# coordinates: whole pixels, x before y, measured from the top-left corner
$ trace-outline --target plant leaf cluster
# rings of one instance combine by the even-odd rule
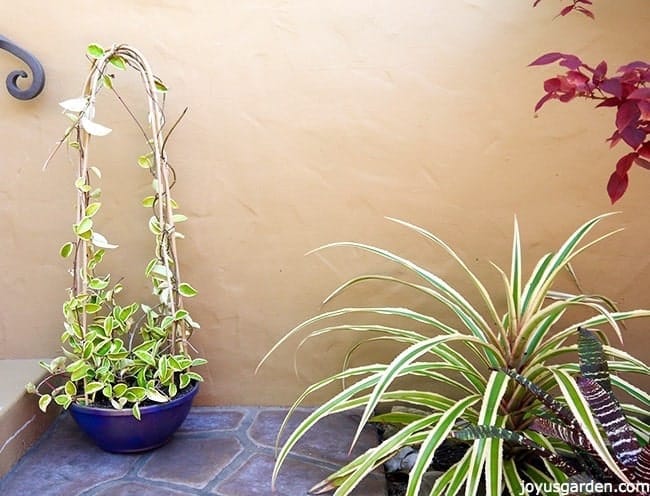
[[[585,63],[576,55],[557,52],[550,52],[539,57],[528,65],[535,66],[556,63],[566,69],[566,73],[544,80],[544,94],[534,107],[537,112],[548,100],[558,100],[564,104],[578,97],[599,101],[597,108],[615,108],[615,130],[607,140],[612,147],[621,142],[632,150],[619,158],[607,184],[607,192],[612,203],[618,201],[626,192],[629,182],[629,171],[635,165],[650,170],[650,140],[647,136],[650,132],[650,65],[646,61],[636,60],[619,67],[614,74],[608,74],[608,63],[604,59],[594,67]],[[594,15],[590,8],[592,0],[570,0],[569,5],[565,6],[558,15],[563,16],[575,11],[594,19]],[[541,0],[535,0],[533,6],[537,6]]]
[[[449,282],[428,269],[390,251],[358,242],[335,243],[322,248],[345,247],[372,253],[405,270],[413,277],[405,278],[374,274],[356,277],[339,286],[326,302],[355,285],[371,281],[400,285],[427,296],[432,304],[427,312],[407,307],[348,307],[326,311],[299,324],[276,343],[259,364],[258,369],[276,349],[301,331],[309,331],[304,340],[344,331],[368,336],[347,355],[342,371],[310,386],[295,402],[286,419],[312,393],[344,380],[343,389],[313,411],[287,438],[279,449],[273,477],[274,481],[291,450],[309,429],[324,417],[344,410],[359,409],[363,410],[353,444],[366,423],[383,419],[375,414],[377,406],[400,404],[423,410],[422,415],[403,415],[401,429],[376,447],[370,449],[311,489],[315,494],[335,489],[335,496],[349,495],[362,479],[405,446],[421,446],[408,483],[407,496],[418,496],[423,476],[441,442],[466,425],[480,425],[484,429],[506,429],[513,432],[529,431],[533,443],[553,452],[552,440],[539,432],[530,431],[532,421],[530,413],[539,410],[539,397],[499,370],[510,370],[546,391],[559,387],[565,393],[576,366],[568,360],[578,349],[572,342],[579,328],[610,328],[621,339],[620,321],[650,316],[650,310],[619,311],[609,299],[600,295],[572,294],[555,290],[559,277],[579,254],[618,231],[611,231],[594,238],[592,232],[609,214],[600,215],[581,225],[558,249],[541,257],[528,278],[524,280],[520,234],[515,220],[509,273],[495,265],[502,282],[502,291],[491,293],[458,254],[441,239],[421,227],[391,219],[442,249],[456,262],[480,297],[482,305],[475,305]],[[541,470],[523,449],[500,438],[482,437],[474,439],[462,459],[434,482],[431,495],[480,495],[525,494],[523,481],[566,480],[565,473],[547,460]],[[350,354],[363,343],[379,340],[395,342],[402,348],[389,362],[350,366]],[[649,374],[647,365],[607,343],[603,351],[610,359],[610,371]],[[647,405],[647,395],[621,377],[612,375],[612,384]],[[413,376],[431,381],[426,390],[404,388],[400,379]],[[402,325],[369,324],[363,317],[388,317]],[[450,310],[454,318],[447,322],[436,318],[436,307]],[[647,415],[647,409],[630,405],[620,405],[624,412]],[[451,389],[459,400],[434,392],[442,385]],[[329,324],[334,319],[346,318],[346,324]],[[579,309],[580,319],[572,319],[572,309]],[[505,302],[503,311],[496,308],[499,301]]]
[[[514,370],[501,370],[533,395],[544,408],[544,417],[533,410],[530,429],[554,441],[562,441],[562,446],[555,445],[552,449],[537,443],[526,436],[526,432],[517,432],[493,426],[471,425],[451,434],[457,439],[470,440],[485,438],[501,439],[524,447],[547,460],[566,474],[563,483],[577,480],[590,482],[618,484],[640,485],[650,483],[650,447],[647,443],[648,427],[641,419],[633,416],[634,424],[628,421],[612,388],[607,361],[602,345],[595,333],[579,327],[578,351],[581,376],[575,379],[568,373],[560,369],[553,370],[558,385],[566,404],[561,402]],[[508,481],[510,489],[516,487],[521,480]],[[650,406],[650,399],[646,397],[644,407]],[[639,490],[628,494],[646,494]],[[639,439],[646,444],[642,449]],[[549,482],[543,475],[536,473],[542,478]]]
[[[193,357],[189,339],[193,331],[199,327],[183,304],[183,297],[192,297],[198,293],[189,283],[181,279],[176,244],[176,240],[184,237],[175,226],[188,218],[176,212],[178,206],[170,194],[177,175],[167,160],[165,147],[169,134],[165,135],[164,95],[168,89],[153,73],[148,62],[139,51],[127,45],[115,45],[108,49],[92,43],[86,50],[92,64],[81,96],[60,103],[72,123],[55,150],[64,143],[78,155],[75,185],[77,197],[76,218],[72,226],[74,239],[61,246],[60,256],[72,259],[72,283],[67,301],[63,304],[64,330],[61,337],[64,355],[42,365],[50,374],[38,386],[28,385],[28,391],[39,395],[39,405],[44,411],[52,401],[65,408],[75,401],[84,404],[107,404],[118,409],[131,408],[134,416],[140,418],[140,406],[144,401],[167,402],[193,381],[201,381],[203,377],[192,369],[205,363],[205,359]],[[122,281],[113,281],[110,274],[100,274],[97,269],[107,253],[118,247],[97,230],[96,219],[102,207],[101,189],[92,182],[102,176],[101,169],[87,164],[91,138],[109,135],[111,129],[95,121],[95,106],[100,91],[111,91],[135,121],[146,142],[147,152],[138,158],[137,164],[150,173],[153,193],[140,203],[153,212],[147,224],[154,239],[154,254],[143,272],[151,284],[155,304],[138,303],[122,304],[117,299],[123,288]],[[148,104],[148,125],[142,125],[114,88],[114,70],[134,70],[140,75]]]

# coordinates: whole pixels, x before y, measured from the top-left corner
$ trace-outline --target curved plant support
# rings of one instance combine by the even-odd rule
[[[53,387],[51,393],[42,394],[39,387],[29,386],[27,390],[39,394],[41,409],[45,410],[52,399],[66,409],[71,403],[93,404],[98,394],[118,409],[131,406],[135,417],[140,418],[139,406],[142,401],[167,402],[193,381],[201,381],[202,377],[191,369],[207,361],[190,356],[189,338],[198,325],[183,307],[183,297],[193,297],[197,291],[181,279],[175,238],[184,237],[176,230],[176,224],[188,218],[173,211],[178,206],[171,196],[171,189],[175,181],[175,173],[168,161],[164,146],[170,134],[164,135],[165,117],[163,106],[166,87],[153,73],[149,64],[139,51],[127,45],[115,45],[108,49],[90,44],[88,51],[92,64],[80,97],[60,102],[66,114],[73,122],[50,156],[64,144],[77,153],[76,190],[77,197],[75,221],[72,227],[76,239],[63,245],[59,254],[64,257],[72,257],[72,285],[63,308],[65,320],[62,338],[66,355],[42,366],[53,376],[64,373],[70,377],[64,386]],[[110,91],[132,117],[145,140],[147,151],[136,162],[152,176],[153,193],[142,200],[142,205],[153,210],[147,226],[155,241],[154,254],[144,272],[158,301],[152,305],[136,302],[124,306],[119,304],[116,297],[123,289],[121,282],[111,282],[111,274],[99,275],[96,270],[107,251],[117,248],[96,230],[96,215],[101,207],[101,190],[91,183],[101,176],[101,170],[88,164],[92,138],[109,134],[112,130],[94,121],[95,108],[100,91]],[[112,71],[128,69],[137,72],[140,77],[148,106],[148,121],[142,124],[114,88]]]
[[[147,275],[151,277],[154,284],[154,291],[160,298],[159,314],[176,315],[182,308],[182,299],[179,289],[181,279],[177,260],[175,219],[180,218],[173,214],[170,190],[174,174],[168,163],[164,147],[163,127],[165,123],[160,87],[146,59],[135,49],[126,45],[119,45],[107,50],[94,63],[85,85],[82,98],[73,102],[72,107],[83,105],[75,127],[80,155],[78,177],[84,179],[77,193],[77,226],[82,226],[74,264],[73,269],[73,292],[75,296],[87,294],[90,278],[87,271],[93,271],[89,264],[98,251],[105,249],[104,238],[89,230],[85,232],[85,226],[92,217],[88,211],[92,209],[88,155],[91,136],[108,134],[109,129],[92,121],[97,95],[105,87],[112,89],[112,78],[107,72],[109,66],[124,68],[128,65],[140,74],[148,103],[150,135],[140,126],[146,137],[151,151],[139,158],[138,164],[149,170],[153,177],[154,197],[150,199],[154,214],[149,223],[149,228],[156,238],[156,255],[147,270]],[[170,347],[171,353],[178,352],[186,353],[188,335],[182,320],[173,320]],[[87,316],[85,310],[82,329],[85,333]],[[82,235],[91,232],[90,239]]]
[[[45,75],[44,70],[40,62],[31,54],[18,46],[5,37],[0,35],[0,49],[8,51],[27,64],[32,74],[32,80],[30,86],[25,89],[21,89],[16,82],[20,78],[28,78],[27,72],[23,70],[15,70],[9,73],[6,79],[6,86],[9,93],[14,97],[21,100],[26,100],[33,99],[41,93],[45,84]]]
[[[94,213],[90,183],[90,169],[88,165],[88,153],[92,135],[106,135],[111,130],[92,121],[98,93],[104,88],[112,89],[111,76],[107,73],[108,65],[125,69],[127,65],[140,73],[149,108],[149,124],[151,129],[149,134],[140,126],[146,137],[151,151],[139,158],[138,163],[149,170],[153,178],[154,196],[150,199],[154,214],[149,221],[149,228],[156,238],[156,253],[145,273],[153,279],[154,291],[160,298],[159,314],[176,315],[183,307],[179,286],[181,281],[176,248],[176,216],[172,213],[171,182],[174,174],[168,162],[164,147],[163,127],[165,123],[160,87],[146,59],[135,49],[126,45],[117,45],[105,51],[101,57],[96,59],[86,81],[81,99],[71,105],[83,105],[75,127],[79,153],[79,179],[83,178],[77,189],[77,226],[81,226],[77,233],[79,237],[73,269],[73,295],[78,296],[87,294],[94,266],[91,262],[99,250],[107,249],[106,239],[91,230],[85,230]],[[188,328],[182,319],[173,321],[169,352],[187,353]],[[82,331],[86,333],[87,313],[84,308]],[[83,235],[90,232],[90,238]]]

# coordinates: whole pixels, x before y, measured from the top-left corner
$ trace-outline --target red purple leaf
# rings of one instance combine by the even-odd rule
[[[572,70],[567,72],[566,80],[570,85],[577,87],[582,87],[590,80],[587,76],[578,71]]]
[[[599,103],[596,107],[596,108],[607,107],[618,107],[620,103],[621,102],[619,98],[613,97],[609,97],[611,98],[607,98]]]
[[[625,73],[631,71],[638,70],[636,69],[646,70],[650,69],[650,64],[642,61],[634,61],[629,63],[618,68],[617,73]]]
[[[650,87],[640,87],[642,88],[638,88],[633,91],[628,95],[628,99],[643,100],[650,100]]]
[[[622,175],[626,175],[629,170],[638,156],[637,152],[632,152],[627,154],[620,158],[616,165],[616,174]]]
[[[624,141],[632,148],[636,150],[644,142],[646,135],[644,131],[638,128],[630,126],[626,128],[621,132],[621,136]]]
[[[559,95],[559,100],[564,103],[568,102],[575,98],[576,94],[575,95],[575,90],[573,90],[565,93],[560,96]]]
[[[576,70],[582,65],[582,61],[578,57],[574,55],[564,55],[563,60],[558,64],[561,66],[566,67],[571,70]]]
[[[548,93],[552,92],[557,91],[561,88],[562,80],[558,77],[553,77],[555,78],[551,78],[544,81],[544,90]]]
[[[613,134],[605,141],[610,141],[610,148],[612,148],[620,141],[621,137],[618,131],[619,130],[615,130]]]
[[[573,10],[574,10],[575,6],[573,5],[568,5],[561,10],[559,14],[560,16],[564,16],[566,15]]]
[[[556,98],[555,94],[550,93],[546,93],[536,104],[534,110],[536,113],[548,100]]]
[[[610,78],[602,81],[598,86],[603,92],[611,94],[620,99],[622,98],[623,93],[621,81],[617,78]]]
[[[637,104],[635,101],[625,101],[619,108],[617,112],[616,119],[616,128],[621,132],[629,126],[637,122],[641,114]]]
[[[640,120],[646,121],[650,121],[650,100],[645,100],[641,101],[638,101],[638,106],[641,113]]]
[[[550,64],[555,62],[565,57],[565,55],[561,53],[557,52],[550,52],[539,57],[529,64],[529,66],[544,65]]]
[[[646,142],[641,146],[637,152],[639,155],[645,158],[650,159],[650,142]]]
[[[645,169],[650,170],[650,161],[640,157],[637,157],[635,160],[635,164]]]
[[[592,79],[595,84],[597,84],[604,80],[605,75],[607,71],[607,65],[606,61],[602,60],[595,69],[593,75],[593,79]]]
[[[592,19],[595,19],[595,16],[592,11],[585,8],[584,7],[576,6],[575,9],[576,11],[580,12],[588,17]]]
[[[628,186],[629,179],[627,174],[619,175],[616,171],[610,177],[607,186],[607,191],[612,204],[613,204],[622,197],[626,190]]]

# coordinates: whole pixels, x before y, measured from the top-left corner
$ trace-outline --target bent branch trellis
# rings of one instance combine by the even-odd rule
[[[45,165],[64,143],[78,153],[77,175],[75,185],[77,192],[76,218],[73,227],[75,240],[64,244],[60,251],[63,257],[73,256],[72,281],[68,299],[63,306],[65,320],[62,341],[66,347],[65,356],[43,365],[53,376],[65,373],[70,379],[62,386],[51,385],[48,378],[37,387],[28,388],[40,395],[41,408],[45,409],[52,399],[66,408],[73,402],[92,404],[99,398],[110,402],[116,408],[132,407],[134,416],[139,417],[139,406],[142,401],[166,402],[194,380],[203,379],[190,368],[203,364],[206,360],[190,357],[189,338],[198,325],[183,306],[183,297],[195,296],[196,290],[181,278],[175,239],[184,236],[176,230],[176,224],[188,218],[173,212],[177,205],[170,195],[176,176],[166,157],[165,146],[169,135],[164,135],[165,118],[163,106],[166,87],[153,73],[149,64],[139,51],[127,45],[116,45],[106,50],[97,45],[90,45],[88,50],[92,63],[81,97],[63,101],[61,105],[73,123],[59,142]],[[137,160],[139,166],[149,171],[152,177],[153,194],[143,199],[141,204],[153,210],[148,226],[155,239],[155,252],[144,271],[159,302],[154,307],[137,303],[120,307],[115,296],[122,291],[121,282],[111,284],[110,275],[100,276],[95,271],[107,251],[116,248],[95,227],[95,216],[101,207],[101,189],[90,184],[92,176],[102,177],[99,168],[89,165],[89,150],[93,137],[107,135],[112,130],[94,121],[97,96],[103,90],[111,91],[132,117],[147,143],[148,151]],[[141,124],[113,86],[113,76],[108,70],[123,70],[134,69],[141,78],[148,105],[148,125]],[[42,394],[38,389],[46,383],[52,388],[51,394]]]

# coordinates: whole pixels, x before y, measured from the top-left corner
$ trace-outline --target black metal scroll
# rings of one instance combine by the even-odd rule
[[[0,35],[0,48],[9,52],[24,62],[28,66],[32,73],[32,80],[30,86],[25,89],[21,89],[16,82],[20,78],[25,78],[29,77],[28,73],[23,70],[17,70],[10,72],[6,79],[6,84],[8,92],[14,97],[21,100],[27,100],[32,99],[39,95],[43,89],[45,82],[45,74],[41,63],[31,54],[25,50],[19,47],[4,36]]]

